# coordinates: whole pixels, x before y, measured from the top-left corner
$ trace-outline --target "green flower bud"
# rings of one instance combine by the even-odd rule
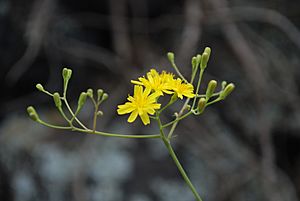
[[[233,83],[230,83],[230,85],[229,83],[221,93],[219,97],[220,99],[224,99],[234,90],[235,86]]]
[[[207,53],[210,57],[211,52],[211,48],[210,47],[206,47],[204,51],[204,53]]]
[[[207,62],[208,63],[211,52],[211,49],[208,47],[206,47],[203,54],[202,55],[200,64],[200,68],[204,70],[207,66]]]
[[[196,57],[197,59],[197,65],[199,65],[201,61],[201,55],[199,54],[198,53]]]
[[[178,112],[175,112],[174,115],[176,118],[179,116]]]
[[[226,81],[222,81],[221,86],[222,86],[222,90],[224,90],[227,84],[227,82]]]
[[[211,80],[208,85],[206,92],[206,98],[209,99],[213,94],[215,90],[217,85],[217,81],[213,80]]]
[[[103,116],[103,112],[102,111],[98,111],[97,114],[97,116]]]
[[[98,89],[97,92],[97,101],[99,102],[101,99],[104,92],[102,89]]]
[[[33,106],[28,106],[27,109],[27,113],[36,113],[36,111]]]
[[[68,69],[67,68],[63,68],[62,73],[63,78],[67,77],[68,75]]]
[[[174,62],[175,57],[173,52],[168,52],[167,55],[168,58],[171,63],[175,63]]]
[[[39,83],[37,85],[36,83],[36,88],[40,91],[44,91],[44,90],[43,86]]]
[[[39,117],[36,111],[33,106],[29,106],[28,108],[27,106],[27,112],[30,118],[34,121],[40,120],[39,119]]]
[[[93,90],[92,89],[88,89],[87,92],[87,96],[90,96],[88,97],[93,98]]]
[[[82,92],[79,97],[78,102],[78,106],[77,110],[80,110],[85,103],[86,102],[87,94],[88,93]]]
[[[56,91],[53,95],[53,99],[56,107],[59,108],[61,108],[62,104],[60,97],[60,94],[57,92]]]
[[[203,53],[201,58],[200,67],[200,68],[204,70],[207,66],[208,61],[209,57],[207,53]]]
[[[205,98],[200,98],[199,102],[198,103],[198,109],[197,107],[199,114],[203,112],[205,108],[207,102]]]
[[[103,93],[102,97],[102,101],[106,101],[104,100],[108,99],[108,94],[107,93]]]
[[[193,57],[191,62],[193,71],[197,68],[198,64],[197,61],[197,57],[193,56],[195,57]]]
[[[66,81],[70,79],[72,74],[72,70],[67,68],[63,68],[62,73],[63,79]]]

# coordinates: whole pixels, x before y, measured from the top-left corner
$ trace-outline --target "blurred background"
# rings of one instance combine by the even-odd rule
[[[201,90],[204,91],[208,80],[235,82],[236,90],[225,101],[208,108],[202,116],[190,117],[180,123],[175,133],[174,148],[200,194],[206,201],[297,201],[300,195],[300,121],[299,94],[300,78],[300,2],[279,0],[252,1],[238,0],[178,0],[174,1],[126,0],[81,1],[59,0],[0,0],[0,87],[1,91],[0,108],[0,201],[61,201],[65,200],[84,201],[194,201],[193,195],[186,186],[160,140],[135,140],[115,139],[49,129],[30,120],[26,113],[26,106],[34,105],[43,120],[61,125],[65,124],[55,109],[52,98],[35,90],[35,83],[41,83],[50,91],[61,91],[62,85],[61,71],[63,67],[73,68],[73,76],[70,84],[68,96],[72,106],[76,106],[78,94],[88,88],[103,88],[111,97],[101,106],[104,114],[98,122],[98,130],[125,133],[157,133],[155,124],[144,127],[139,120],[130,126],[126,121],[127,117],[115,114],[117,105],[125,102],[127,95],[132,93],[131,79],[135,79],[154,67],[159,70],[173,71],[166,58],[166,52],[171,51],[175,52],[177,64],[185,76],[191,75],[190,59],[209,45],[212,49],[212,53]],[[92,124],[92,105],[88,103],[79,117],[88,125]],[[176,105],[165,114],[164,121],[169,120],[180,105]]]

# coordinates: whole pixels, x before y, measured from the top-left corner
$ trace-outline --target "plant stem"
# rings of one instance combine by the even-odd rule
[[[175,65],[175,61],[174,61],[172,62],[171,63],[171,64],[174,69],[180,78],[186,83],[188,83],[188,82],[181,73],[178,68],[176,64]]]
[[[179,112],[177,118],[175,119],[179,119],[183,113],[190,100],[190,98],[188,98],[185,102],[183,106]],[[176,127],[179,121],[175,121],[172,126],[170,130],[168,135],[168,139],[172,139],[171,138]]]
[[[94,111],[93,122],[93,132],[97,131],[96,130],[97,124],[97,113],[99,108],[99,104],[97,103],[93,100],[95,109]]]
[[[178,115],[177,118],[175,119],[172,126],[170,130],[168,135],[168,139],[172,139],[171,138],[175,129],[176,128],[179,121],[177,120],[176,119],[179,119],[182,115],[184,111],[190,100],[190,98],[188,98],[185,102]],[[199,91],[200,87],[200,84],[202,80],[202,75],[203,77],[204,70],[201,69],[199,75],[199,77],[196,90],[195,94],[197,95]],[[192,104],[191,110],[193,110],[196,102],[197,96],[195,96],[193,102],[193,106]],[[197,71],[196,70],[194,75],[192,75],[191,82],[192,84],[193,82]]]
[[[196,96],[197,98],[201,98],[204,97],[205,99],[206,95],[204,94],[199,94],[201,95],[197,94]],[[211,97],[219,96],[221,92],[216,92],[218,93],[213,93]]]
[[[110,133],[98,131],[96,131],[89,129],[73,128],[73,131],[75,131],[91,134],[96,134],[108,137],[112,137],[127,138],[143,139],[150,138],[160,138],[160,136],[159,134],[143,135],[132,135],[122,134]]]
[[[82,122],[81,124],[81,122],[76,116],[69,105],[67,100],[65,96],[64,95],[63,100],[67,108],[72,116],[72,118],[73,116],[75,120],[82,128],[86,129],[88,128],[84,126]]]
[[[217,102],[221,101],[223,99],[218,98],[210,102],[206,103],[206,106],[208,106]]]
[[[90,129],[83,129],[79,128],[72,126],[74,127],[68,126],[70,127],[58,126],[54,125],[44,122],[44,121],[39,119],[37,122],[43,125],[48,127],[57,129],[66,130],[76,131],[84,133],[102,135],[102,136],[111,137],[127,138],[138,139],[142,139],[157,138],[161,138],[160,134],[138,135],[134,135],[120,134],[97,131],[94,131]]]
[[[45,126],[56,129],[66,130],[70,130],[73,128],[69,126],[70,127],[58,126],[50,124],[47,123],[39,119],[38,121],[37,119],[37,122]]]
[[[187,175],[183,167],[179,161],[170,143],[166,138],[162,138],[163,141],[165,145],[168,150],[169,153],[176,165],[178,169],[181,174],[181,175],[190,189],[194,195],[197,201],[202,201],[201,197],[200,196],[196,190],[194,186]]]
[[[160,132],[160,134],[161,138],[165,145],[168,150],[169,153],[175,163],[177,168],[182,176],[184,180],[194,195],[197,201],[202,201],[201,197],[200,196],[193,185],[186,173],[183,167],[179,161],[170,143],[170,138],[166,138],[166,137],[163,131],[163,127],[160,119],[158,115],[160,115],[157,113],[156,115],[159,128]]]
[[[200,87],[204,71],[203,69],[200,69],[199,77],[198,80],[195,94],[198,94]],[[195,96],[193,102],[191,109],[194,109],[195,103],[196,105],[197,96]]]
[[[170,99],[170,100],[163,108],[158,111],[159,114],[169,107],[170,106],[177,100],[177,96],[174,94],[173,95]],[[175,95],[176,98],[174,98]]]
[[[162,128],[166,128],[166,127],[170,126],[176,122],[177,122],[185,118],[191,114],[192,114],[192,111],[189,111],[189,112],[179,117],[178,117],[174,120],[170,122],[163,125],[162,124]]]

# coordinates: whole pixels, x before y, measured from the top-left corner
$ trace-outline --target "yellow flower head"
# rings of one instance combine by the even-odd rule
[[[163,93],[169,94],[173,93],[170,91],[171,89],[168,84],[171,80],[173,80],[174,75],[170,73],[166,73],[164,70],[160,75],[155,69],[151,69],[150,72],[147,73],[147,78],[143,77],[138,78],[139,81],[132,80],[130,81],[134,84],[145,86],[146,88],[150,88],[152,90],[156,92],[160,95],[163,95]]]
[[[172,81],[168,83],[170,87],[177,95],[180,99],[183,99],[183,96],[185,96],[189,98],[192,98],[196,95],[193,92],[194,88],[192,84],[188,83],[182,83],[182,80],[179,78],[175,79],[172,80]]]
[[[138,114],[145,126],[146,125],[150,123],[149,115],[148,114],[152,115],[154,114],[156,109],[159,109],[161,105],[156,102],[157,98],[160,94],[155,92],[151,94],[151,89],[146,87],[143,91],[143,87],[135,84],[134,89],[134,96],[130,96],[126,99],[129,101],[122,105],[118,105],[118,109],[117,111],[119,115],[121,115],[131,113],[128,119],[129,123],[133,122],[137,118]]]

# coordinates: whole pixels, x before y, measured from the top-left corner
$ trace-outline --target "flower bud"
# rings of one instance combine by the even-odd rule
[[[199,54],[198,53],[196,57],[197,59],[197,65],[199,65],[201,61],[201,55]]]
[[[39,83],[37,85],[36,83],[36,88],[40,91],[44,91],[44,90],[43,86]]]
[[[168,52],[167,55],[168,58],[171,63],[175,63],[174,62],[175,57],[173,52]]]
[[[99,102],[101,99],[104,92],[102,89],[98,89],[97,92],[97,101]]]
[[[108,99],[108,94],[107,93],[103,93],[102,97],[102,101],[106,101],[104,100]]]
[[[197,57],[195,56],[193,57],[191,62],[193,71],[197,68],[198,65],[197,61]]]
[[[98,111],[97,114],[97,116],[103,116],[103,112],[102,111]]]
[[[59,108],[61,108],[62,104],[59,93],[57,92],[56,91],[53,95],[53,99],[56,107]]]
[[[67,68],[63,68],[62,73],[63,78],[65,82],[69,80],[70,79],[72,74],[72,70]]]
[[[199,114],[203,112],[205,108],[206,104],[206,99],[204,98],[200,98],[199,102],[198,103],[198,109],[197,107]]]
[[[36,111],[33,106],[29,106],[28,108],[27,106],[27,112],[30,118],[34,121],[40,120],[39,119],[39,117]]]
[[[227,82],[226,81],[222,81],[221,86],[222,86],[222,90],[224,90],[227,84]]]
[[[229,83],[221,93],[219,97],[220,99],[224,99],[234,90],[235,86],[233,83],[230,83],[230,85]]]
[[[204,53],[207,53],[208,55],[209,57],[211,53],[211,48],[210,47],[206,47],[204,51]]]
[[[91,98],[93,98],[93,90],[92,89],[88,89],[87,92],[87,96]]]
[[[28,106],[27,108],[27,112],[30,113],[36,113],[36,111],[33,106]]]
[[[85,103],[86,102],[87,94],[88,93],[82,92],[79,97],[78,101],[78,105],[77,110],[80,110]]]
[[[206,98],[209,99],[213,94],[215,90],[217,85],[217,81],[213,80],[211,80],[208,85],[206,92]]]
[[[190,111],[191,109],[191,105],[186,105],[185,110]]]
[[[179,116],[178,112],[175,112],[174,115],[176,118]]]
[[[206,47],[203,54],[202,55],[200,64],[200,68],[203,70],[207,67],[207,63],[208,63],[211,52],[211,49],[208,47]]]

